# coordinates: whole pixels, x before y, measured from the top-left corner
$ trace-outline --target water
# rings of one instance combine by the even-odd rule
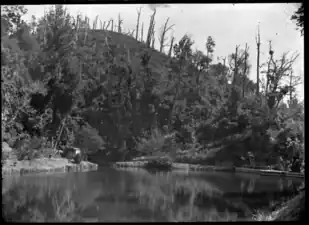
[[[251,218],[256,209],[268,208],[277,200],[284,196],[293,194],[294,190],[300,185],[301,180],[288,178],[284,179],[277,177],[217,172],[188,173],[184,172],[156,173],[140,169],[114,169],[105,167],[96,172],[73,173],[42,175],[10,176],[4,177],[2,193],[3,205],[3,215],[6,220],[15,221],[80,221],[84,222],[99,221],[105,222],[110,221],[135,222],[144,221],[198,221],[247,220]]]

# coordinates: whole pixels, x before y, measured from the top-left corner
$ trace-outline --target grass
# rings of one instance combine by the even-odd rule
[[[257,210],[255,214],[253,216],[253,220],[258,221],[297,221],[303,219],[305,212],[305,192],[303,191],[297,195],[290,199],[284,202],[278,207],[273,211],[267,211]]]

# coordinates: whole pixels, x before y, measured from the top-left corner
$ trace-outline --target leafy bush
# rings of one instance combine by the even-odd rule
[[[79,131],[78,130],[75,136],[74,146],[75,146],[81,149],[83,155],[85,155],[97,152],[98,151],[103,148],[104,148],[105,143],[102,137],[99,135],[97,130],[89,125],[89,124],[82,126]]]
[[[173,161],[168,157],[162,157],[154,159],[153,159],[147,162],[147,165],[146,163],[145,168],[150,169],[167,170],[171,170],[172,168]]]
[[[137,145],[137,150],[140,152],[145,155],[162,154],[174,153],[176,151],[175,138],[174,134],[169,134],[167,135],[165,134],[157,128],[155,128],[148,137],[140,139]]]

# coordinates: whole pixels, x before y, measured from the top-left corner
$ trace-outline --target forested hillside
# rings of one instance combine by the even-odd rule
[[[104,160],[128,160],[137,156],[153,154],[166,154],[175,160],[183,162],[212,164],[229,161],[236,165],[248,164],[248,155],[254,156],[256,164],[275,164],[279,155],[286,162],[291,161],[293,156],[303,161],[304,157],[303,139],[304,114],[303,103],[298,100],[295,94],[295,87],[299,82],[299,77],[293,73],[293,64],[297,58],[297,54],[286,53],[281,56],[270,46],[268,62],[260,62],[260,78],[265,77],[264,82],[260,82],[259,87],[248,78],[251,66],[248,59],[256,57],[248,54],[248,46],[239,46],[219,63],[215,63],[213,59],[214,48],[216,44],[212,37],[205,38],[205,48],[198,51],[192,51],[193,40],[185,34],[177,43],[171,42],[170,51],[166,54],[153,48],[154,36],[151,22],[144,42],[142,35],[123,34],[120,17],[117,32],[103,25],[98,30],[96,25],[90,26],[88,18],[70,16],[62,5],[58,5],[51,9],[41,18],[34,18],[30,24],[21,20],[21,16],[27,12],[23,6],[4,6],[1,10],[2,128],[2,141],[8,143],[14,150],[19,159],[30,159],[47,154],[53,154],[54,149],[72,145],[81,148],[87,157],[96,154]],[[282,101],[288,98],[288,104]],[[156,20],[153,14],[152,21]]]

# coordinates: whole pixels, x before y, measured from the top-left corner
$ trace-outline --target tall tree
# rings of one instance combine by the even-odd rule
[[[171,57],[173,46],[174,40],[175,40],[174,36],[171,36],[171,40],[169,49],[168,54],[169,57]]]
[[[161,32],[159,34],[159,39],[158,39],[160,43],[160,48],[159,50],[161,53],[166,45],[165,42],[167,41],[166,34],[169,30],[171,30],[174,25],[174,24],[170,26],[168,26],[168,23],[169,19],[168,17],[163,27],[161,27]]]
[[[144,29],[143,31],[144,26],[144,22],[143,24],[142,22],[141,33],[140,41],[143,42],[143,37]]]
[[[260,44],[261,46],[260,37],[260,33],[259,24],[258,27],[258,33],[256,37],[257,51],[257,80],[256,95],[259,95],[260,89],[259,91],[260,76],[259,72],[260,68]]]
[[[122,33],[122,27],[123,19],[121,19],[120,14],[119,12],[118,17],[118,33]]]
[[[153,34],[155,21],[154,18],[155,20],[156,8],[150,18],[150,22],[147,35],[146,44],[147,47],[150,47],[151,43],[151,39]]]
[[[142,7],[140,7],[137,11],[137,19],[136,30],[136,34],[135,39],[138,40],[139,30],[140,18]]]
[[[247,42],[245,46],[244,59],[244,67],[242,77],[243,75],[243,85],[242,94],[243,98],[245,97],[245,93],[246,83],[247,78],[248,64],[248,58],[249,54],[248,53],[249,47],[247,46]]]
[[[12,6],[4,5],[2,6],[1,7],[1,34],[4,33],[11,34],[19,29],[20,27],[24,22],[21,18],[21,17],[27,13],[27,9],[22,5],[18,5]]]

